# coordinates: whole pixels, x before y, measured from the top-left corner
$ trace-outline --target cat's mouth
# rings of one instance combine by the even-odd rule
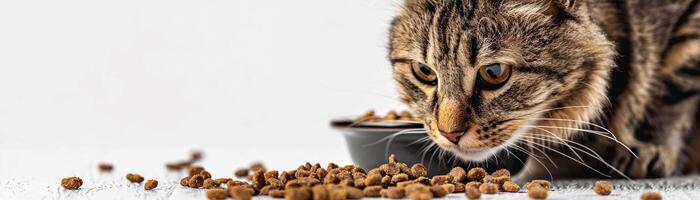
[[[517,128],[511,132],[500,132],[491,137],[497,137],[500,139],[485,139],[477,133],[468,131],[455,142],[449,140],[445,137],[438,134],[434,134],[434,139],[436,143],[444,149],[452,153],[457,157],[465,161],[482,162],[493,158],[505,151],[509,154],[514,154],[514,151],[519,151],[518,145],[524,137],[525,133],[529,130],[528,125],[533,122],[525,122],[524,124],[510,125]]]

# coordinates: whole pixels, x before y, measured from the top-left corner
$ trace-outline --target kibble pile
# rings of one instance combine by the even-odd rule
[[[330,162],[325,168],[318,164],[305,163],[293,170],[286,171],[268,170],[260,163],[255,163],[248,168],[236,170],[234,174],[239,178],[244,178],[248,181],[235,180],[231,178],[212,178],[211,174],[202,167],[192,164],[201,158],[201,153],[192,153],[190,160],[166,164],[166,168],[170,170],[177,170],[187,167],[187,176],[180,180],[180,185],[191,188],[200,188],[207,189],[206,198],[214,200],[221,200],[229,198],[240,200],[248,200],[257,195],[263,195],[290,200],[333,200],[360,199],[364,197],[381,197],[393,199],[408,198],[414,200],[427,200],[446,196],[451,193],[464,193],[467,199],[480,199],[483,194],[496,194],[500,192],[509,192],[514,193],[522,191],[520,185],[512,181],[510,172],[505,169],[496,170],[490,174],[483,168],[472,168],[467,171],[460,167],[455,167],[446,174],[427,178],[428,169],[420,163],[414,164],[410,167],[406,164],[398,161],[394,155],[389,156],[388,162],[368,171],[356,165],[350,165],[340,166]],[[533,180],[524,184],[523,187],[531,199],[546,199],[551,186],[550,182],[545,180]],[[78,190],[84,182],[78,177],[68,177],[61,180],[61,186],[68,190]],[[599,195],[605,196],[612,194],[612,185],[606,181],[597,181],[592,189]],[[133,183],[144,183],[144,177],[135,173],[130,173],[125,176],[127,180]],[[640,197],[644,200],[662,200],[660,193],[647,192]],[[158,181],[150,179],[145,181],[144,190],[152,190],[158,186]],[[103,163],[97,166],[100,172],[111,172],[113,168],[112,164]]]
[[[451,193],[464,193],[468,199],[479,199],[482,193],[487,194],[495,194],[500,191],[509,192],[520,192],[520,186],[512,181],[508,170],[502,169],[489,174],[482,168],[473,168],[467,171],[460,167],[456,167],[446,174],[427,178],[427,168],[420,163],[410,166],[397,160],[395,156],[391,155],[386,163],[377,168],[366,171],[361,167],[354,165],[339,166],[333,163],[323,167],[319,164],[306,163],[293,170],[286,171],[268,170],[258,164],[254,165],[249,169],[238,169],[235,174],[240,177],[246,177],[247,181],[239,181],[227,178],[212,179],[210,173],[200,166],[190,166],[188,170],[188,176],[181,180],[181,185],[193,188],[204,188],[209,189],[206,194],[209,199],[219,199],[232,198],[240,200],[248,199],[256,195],[266,195],[277,198],[284,198],[290,200],[329,200],[360,199],[364,197],[381,197],[395,199],[407,198],[421,200],[443,197]],[[542,180],[536,180],[528,183],[531,198],[545,199],[550,186],[549,182]]]

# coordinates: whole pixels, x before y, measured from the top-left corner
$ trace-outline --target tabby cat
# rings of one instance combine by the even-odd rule
[[[422,122],[433,141],[443,149],[466,161],[481,161],[489,159],[498,151],[510,148],[538,156],[529,156],[520,174],[521,178],[552,177],[609,176],[634,178],[661,177],[694,172],[700,162],[700,155],[694,148],[700,135],[698,108],[700,84],[700,6],[697,0],[406,0],[391,24],[389,43],[389,55],[401,99]]]

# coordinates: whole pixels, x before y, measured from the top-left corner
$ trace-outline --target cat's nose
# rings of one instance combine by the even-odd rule
[[[445,98],[440,101],[438,110],[436,124],[437,122],[437,128],[441,134],[443,136],[453,143],[457,143],[459,139],[465,132],[468,128],[467,123],[469,114],[468,112],[468,108],[462,104],[460,100],[449,98]]]
[[[456,144],[457,143],[458,143],[460,137],[464,135],[465,131],[463,130],[459,130],[448,132],[441,130],[439,130],[442,136],[443,136],[451,142]]]

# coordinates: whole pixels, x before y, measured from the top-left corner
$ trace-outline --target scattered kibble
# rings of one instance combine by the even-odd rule
[[[381,196],[385,198],[395,199],[399,199],[404,198],[405,194],[405,191],[402,189],[394,187],[389,187],[389,188],[381,190],[380,193]]]
[[[481,191],[480,193],[479,189],[472,187],[468,187],[470,188],[466,188],[465,194],[466,194],[467,199],[472,200],[480,199],[481,195]]]
[[[80,188],[80,187],[83,183],[81,178],[77,177],[66,177],[68,178],[63,178],[61,181],[61,186],[66,189],[71,190],[76,190]]]
[[[531,182],[527,182],[524,186],[527,190],[529,190],[533,187],[541,187],[545,189],[545,190],[549,190],[551,185],[552,184],[548,181],[544,180],[532,180]]]
[[[507,181],[502,184],[503,191],[508,192],[515,193],[520,191],[520,186],[516,183],[511,181]]]
[[[612,191],[612,187],[609,181],[596,181],[594,186],[594,190],[596,194],[603,195],[603,196],[610,195]]]
[[[530,197],[532,199],[546,199],[548,196],[548,189],[546,189],[540,186],[534,186],[528,189],[528,197]]]
[[[243,169],[239,169],[235,171],[234,175],[239,178],[248,176],[249,172],[249,169],[245,168],[241,168]]]
[[[228,191],[227,191],[223,189],[211,189],[206,192],[206,194],[207,198],[211,200],[222,200],[226,199],[229,195]]]
[[[137,174],[129,173],[126,175],[126,179],[131,182],[134,183],[140,183],[144,181],[144,180],[143,176]]]
[[[644,192],[640,197],[641,200],[661,200],[663,199],[661,195],[662,194],[660,194],[656,192]]]
[[[481,193],[488,194],[495,194],[497,193],[499,189],[497,188],[500,187],[496,184],[492,183],[484,183],[479,186],[479,190]]]
[[[100,163],[99,165],[98,163],[98,168],[100,172],[109,172],[113,171],[113,165],[109,163]]]
[[[144,185],[144,189],[146,190],[150,190],[155,189],[158,185],[158,181],[156,180],[150,180],[150,179],[146,181]]]
[[[442,185],[433,185],[435,186],[431,186],[430,189],[434,196],[439,198],[448,195],[450,193],[446,188],[441,186]]]
[[[505,176],[509,177],[511,176],[510,172],[506,169],[501,169],[494,171],[491,175],[491,176],[496,177],[500,177]]]
[[[488,174],[485,169],[477,167],[478,168],[472,168],[468,171],[467,176],[467,180],[470,181],[480,181]]]

